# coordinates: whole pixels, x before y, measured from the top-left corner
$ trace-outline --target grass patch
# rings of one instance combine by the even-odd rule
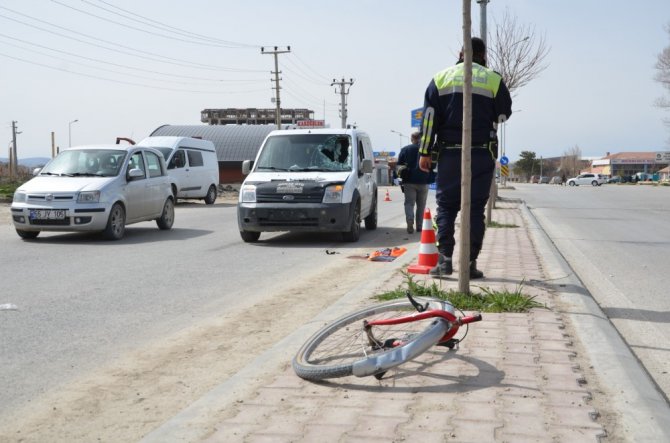
[[[447,300],[456,308],[462,310],[494,313],[511,312],[527,312],[533,308],[547,308],[544,304],[537,302],[535,298],[522,293],[523,281],[512,291],[507,290],[499,291],[494,291],[488,288],[478,287],[481,292],[465,294],[451,289],[447,291],[443,290],[435,280],[428,285],[416,282],[413,275],[403,271],[405,278],[404,282],[395,289],[375,296],[378,301],[386,301],[405,297],[408,290],[412,295]]]
[[[487,227],[496,228],[518,228],[519,226],[515,224],[511,224],[499,223],[495,221],[490,221],[492,222],[487,223]]]

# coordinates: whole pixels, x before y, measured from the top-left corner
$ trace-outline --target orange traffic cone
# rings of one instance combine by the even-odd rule
[[[428,274],[431,268],[432,268],[438,264],[439,253],[436,244],[436,239],[430,211],[427,207],[424,212],[421,235],[421,241],[419,253],[418,263],[408,266],[408,272],[418,274]]]
[[[387,188],[386,193],[384,201],[391,201],[390,194],[389,195],[389,191]]]

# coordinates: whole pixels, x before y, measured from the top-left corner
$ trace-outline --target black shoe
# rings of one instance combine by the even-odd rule
[[[453,268],[452,261],[451,257],[447,257],[443,254],[439,254],[438,264],[429,271],[429,275],[436,277],[447,276],[453,274]]]
[[[474,260],[470,262],[469,272],[470,274],[470,279],[480,279],[484,278],[484,276],[483,272],[477,269],[476,260]]]
[[[409,220],[407,220],[407,230],[408,234],[412,234],[414,231],[414,227],[413,229],[414,222]]]

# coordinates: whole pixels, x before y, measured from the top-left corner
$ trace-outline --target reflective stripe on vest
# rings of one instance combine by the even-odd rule
[[[501,76],[493,71],[475,63],[472,64],[472,93],[491,98],[497,96],[501,81]],[[436,74],[433,79],[440,96],[455,93],[462,93],[464,84],[464,65],[460,63]]]

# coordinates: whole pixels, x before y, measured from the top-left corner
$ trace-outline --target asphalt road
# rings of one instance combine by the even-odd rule
[[[68,382],[128,352],[236,307],[249,305],[282,285],[288,285],[334,265],[337,261],[389,246],[389,239],[406,237],[399,188],[391,188],[395,204],[383,204],[384,194],[380,190],[379,227],[376,231],[363,231],[358,243],[342,243],[337,234],[301,234],[273,233],[263,234],[258,244],[244,244],[239,236],[234,202],[220,202],[210,206],[199,203],[179,203],[176,208],[175,226],[169,231],[160,231],[152,221],[128,226],[124,238],[117,242],[105,241],[94,235],[75,233],[43,233],[34,241],[23,241],[18,237],[7,216],[8,204],[2,204],[0,222],[0,304],[14,304],[18,310],[0,310],[0,359],[2,366],[0,373],[0,415],[33,400],[49,389]],[[338,251],[336,256],[325,251]]]
[[[647,370],[667,398],[670,397],[670,298],[670,271],[667,265],[670,254],[670,187],[656,187],[644,185],[615,185],[567,187],[543,184],[513,184],[514,190],[501,190],[501,196],[522,199],[550,238]]]

